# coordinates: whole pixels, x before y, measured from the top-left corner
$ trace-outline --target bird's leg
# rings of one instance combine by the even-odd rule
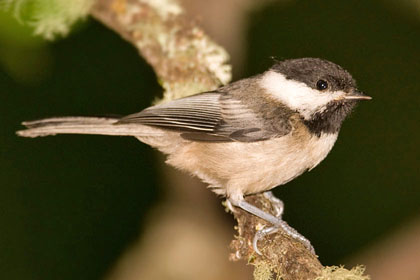
[[[254,237],[253,242],[253,247],[256,252],[261,255],[261,253],[258,248],[257,244],[259,240],[267,235],[277,232],[281,228],[285,232],[291,237],[299,241],[309,250],[313,253],[315,252],[309,240],[302,235],[298,233],[295,229],[290,226],[281,218],[284,210],[284,205],[282,201],[274,196],[271,192],[267,192],[263,194],[272,204],[276,213],[276,216],[266,212],[252,205],[245,201],[243,197],[239,199],[235,199],[229,198],[230,203],[235,206],[239,207],[248,212],[272,224],[274,226],[270,227],[264,228],[258,231]]]

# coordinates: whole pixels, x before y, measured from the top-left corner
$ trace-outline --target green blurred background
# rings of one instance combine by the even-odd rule
[[[18,138],[15,134],[20,122],[47,116],[125,114],[136,112],[149,105],[161,92],[152,69],[138,57],[136,50],[114,33],[91,19],[81,25],[67,38],[50,43],[31,36],[29,30],[21,26],[11,17],[1,12],[0,19],[0,279],[101,279],[124,250],[145,229],[142,225],[148,211],[161,198],[161,188],[158,184],[156,158],[152,149],[132,138],[72,135],[32,139]],[[373,97],[372,101],[361,104],[345,124],[334,149],[320,166],[275,191],[286,203],[286,220],[312,241],[323,264],[337,264],[402,224],[420,215],[419,128],[420,58],[420,10],[396,1],[355,1],[316,0],[275,3],[249,14],[246,67],[236,79],[264,71],[272,63],[270,58],[320,57],[336,62],[350,71],[358,82],[360,89]]]

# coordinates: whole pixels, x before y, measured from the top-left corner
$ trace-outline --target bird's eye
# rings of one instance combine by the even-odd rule
[[[322,90],[320,91],[327,89],[328,87],[328,83],[324,80],[318,80],[316,85],[318,90]]]

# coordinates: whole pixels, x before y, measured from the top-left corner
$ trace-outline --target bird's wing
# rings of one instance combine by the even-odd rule
[[[137,123],[185,132],[192,131],[213,133],[214,128],[220,121],[222,119],[220,111],[219,99],[220,93],[209,92],[178,99],[162,104],[150,107],[140,112],[122,118],[118,123]]]
[[[203,93],[171,101],[163,104],[150,107],[138,113],[127,116],[121,119],[117,124],[132,123],[136,123],[158,127],[165,129],[180,131],[182,138],[194,141],[217,142],[227,142],[231,141],[250,142],[265,140],[274,137],[278,137],[283,135],[290,131],[290,126],[287,122],[283,125],[267,126],[262,116],[261,116],[246,106],[239,100],[233,97],[228,93],[215,91]]]

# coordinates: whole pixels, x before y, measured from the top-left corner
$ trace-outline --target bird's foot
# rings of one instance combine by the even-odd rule
[[[266,236],[274,233],[281,229],[289,236],[297,240],[303,244],[310,251],[315,254],[315,251],[309,240],[307,239],[284,221],[282,219],[282,215],[284,211],[284,203],[279,199],[274,196],[271,191],[263,193],[266,199],[270,200],[272,206],[275,213],[275,215],[266,212],[252,205],[247,202],[242,198],[237,200],[228,199],[229,203],[228,204],[229,208],[233,208],[232,205],[239,207],[248,212],[274,225],[270,227],[265,227],[257,231],[254,237],[252,242],[253,248],[257,254],[261,255],[261,252],[258,248],[258,241]]]
[[[262,254],[258,247],[258,241],[265,237],[266,236],[271,234],[277,232],[279,228],[277,227],[265,227],[257,231],[256,234],[255,234],[253,239],[252,244],[254,250],[258,255],[262,255]]]
[[[267,191],[263,193],[264,197],[268,199],[270,201],[275,213],[275,216],[281,219],[282,216],[284,211],[284,205],[283,201],[274,196],[275,195],[271,192],[273,191]]]
[[[284,221],[280,219],[276,225],[269,227],[265,227],[257,231],[255,235],[254,236],[252,244],[254,250],[257,254],[262,255],[261,251],[258,248],[258,241],[262,239],[268,235],[278,232],[280,228],[281,229],[289,236],[296,240],[297,240],[303,244],[311,253],[315,254],[315,251],[309,240],[299,233],[293,228],[290,226]]]

